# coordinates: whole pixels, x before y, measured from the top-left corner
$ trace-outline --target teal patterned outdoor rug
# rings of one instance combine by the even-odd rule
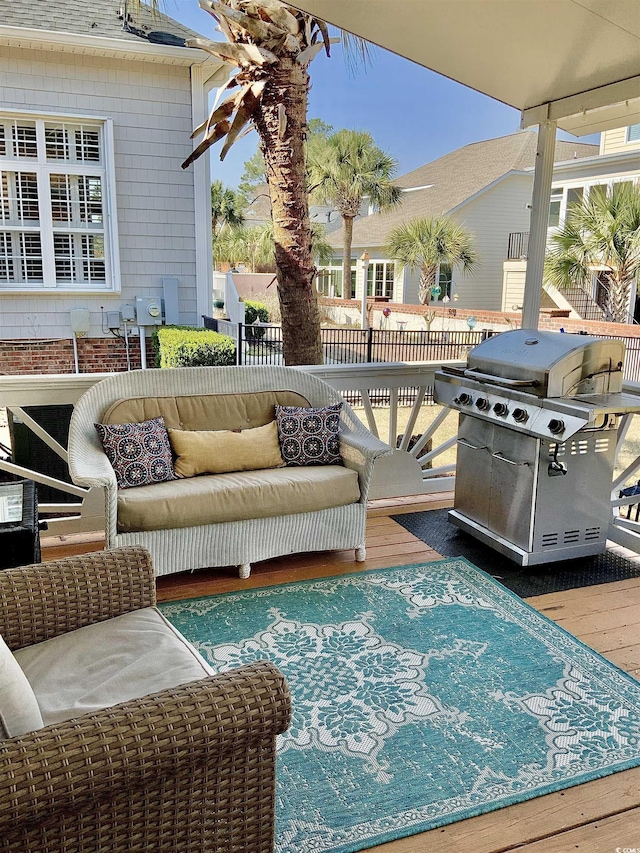
[[[273,661],[288,678],[293,700],[293,724],[280,739],[277,774],[277,853],[347,853],[523,801],[640,764],[640,684],[576,640],[463,558],[442,561],[245,591],[163,605],[161,610],[219,671],[261,659]]]

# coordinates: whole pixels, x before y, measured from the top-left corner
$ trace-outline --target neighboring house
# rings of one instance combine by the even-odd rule
[[[439,272],[440,298],[453,299],[459,308],[502,310],[503,264],[506,258],[510,233],[528,231],[537,136],[534,132],[524,131],[507,136],[467,145],[399,178],[395,183],[404,189],[402,204],[390,212],[374,214],[356,219],[353,230],[352,271],[351,293],[343,293],[341,267],[342,230],[333,233],[328,241],[336,250],[336,260],[333,266],[322,270],[318,278],[318,289],[326,294],[360,299],[362,294],[363,264],[359,259],[366,252],[370,259],[367,266],[368,294],[410,304],[418,304],[418,272],[402,268],[386,257],[383,248],[390,232],[401,223],[413,218],[447,214],[468,228],[475,236],[479,261],[474,275],[464,276],[459,270],[442,267]],[[597,146],[576,142],[558,141],[556,149],[556,161],[571,161],[597,154]]]
[[[254,189],[253,198],[245,211],[245,223],[246,227],[263,225],[271,221],[271,207],[268,184],[261,184]],[[328,205],[319,205],[311,203],[309,209],[311,224],[322,224],[327,234],[341,228],[341,221],[340,214],[334,206]],[[367,204],[365,201],[362,207],[363,215],[367,214]]]
[[[153,309],[145,314],[147,324],[160,320],[153,306],[166,297],[167,320],[196,325],[211,311],[211,238],[209,157],[203,157],[185,171],[180,165],[193,149],[191,130],[207,115],[208,92],[228,75],[220,62],[184,44],[194,33],[173,20],[143,7],[139,19],[123,18],[123,0],[56,0],[52,3],[30,0],[0,0],[0,217],[0,339],[71,339],[73,308],[89,310],[88,338],[110,338],[109,326],[122,333],[122,313],[131,318],[131,305],[144,313],[151,299]],[[128,326],[135,326],[142,315],[134,315]]]
[[[549,235],[565,223],[568,206],[587,197],[594,187],[611,187],[613,183],[629,181],[636,182],[640,179],[640,124],[602,132],[599,154],[555,165],[550,204]],[[547,293],[558,307],[571,310],[571,317],[595,320],[608,319],[608,291],[602,275],[595,270],[589,288],[558,291],[546,284]],[[526,264],[528,231],[511,235],[507,258],[504,265],[503,310],[509,311],[522,305]],[[640,320],[640,307],[636,288],[632,289],[629,304],[629,322]]]

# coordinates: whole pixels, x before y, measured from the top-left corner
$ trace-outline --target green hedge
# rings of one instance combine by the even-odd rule
[[[155,350],[155,367],[168,368],[192,366],[228,366],[236,364],[236,348],[232,338],[214,331],[191,327],[175,326],[161,326],[155,330],[152,337]]]
[[[254,323],[256,320],[263,323],[269,322],[269,313],[268,308],[265,304],[258,301],[249,300],[245,300],[245,324],[247,327]],[[247,340],[256,340],[264,337],[265,330],[258,328],[252,329],[246,328],[245,332]]]

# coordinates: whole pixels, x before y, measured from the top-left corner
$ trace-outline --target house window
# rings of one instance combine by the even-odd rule
[[[393,292],[395,276],[395,264],[391,262],[375,261],[371,261],[367,268],[367,296],[375,296],[393,298]]]
[[[440,293],[438,296],[438,301],[442,301],[446,297],[451,300],[451,295],[453,275],[453,269],[451,265],[447,264],[442,264],[439,266],[438,279],[438,284],[440,288]]]
[[[589,196],[589,201],[592,202],[595,200],[597,195],[599,195],[604,198],[606,198],[608,194],[608,184],[597,184],[590,187]]]
[[[551,197],[550,202],[548,227],[558,227],[560,223],[560,216],[563,194],[563,188],[553,188],[551,191]]]
[[[352,258],[351,271],[351,285],[350,292],[343,293],[342,281],[343,277],[342,272],[342,266],[332,266],[322,268],[318,271],[316,289],[320,294],[328,297],[345,298],[355,298],[356,274],[356,261]]]
[[[57,289],[91,291],[118,290],[116,278],[110,260],[110,247],[114,245],[114,237],[109,232],[109,187],[107,169],[107,123],[75,118],[42,118],[0,114],[0,290],[52,290]]]
[[[627,127],[627,141],[630,142],[640,141],[640,124],[635,124]]]
[[[578,186],[580,187],[571,187],[567,189],[567,209],[568,211],[571,205],[577,205],[582,203],[584,191],[584,187]]]

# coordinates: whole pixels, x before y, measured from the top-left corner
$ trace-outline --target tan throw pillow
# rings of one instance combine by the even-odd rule
[[[0,635],[0,738],[22,736],[43,726],[42,716],[33,690],[16,659]]]
[[[169,435],[172,448],[177,457],[174,463],[175,474],[182,478],[208,473],[214,474],[279,467],[285,464],[280,452],[276,421],[263,426],[234,432],[229,430],[211,431],[196,431],[169,429]]]

